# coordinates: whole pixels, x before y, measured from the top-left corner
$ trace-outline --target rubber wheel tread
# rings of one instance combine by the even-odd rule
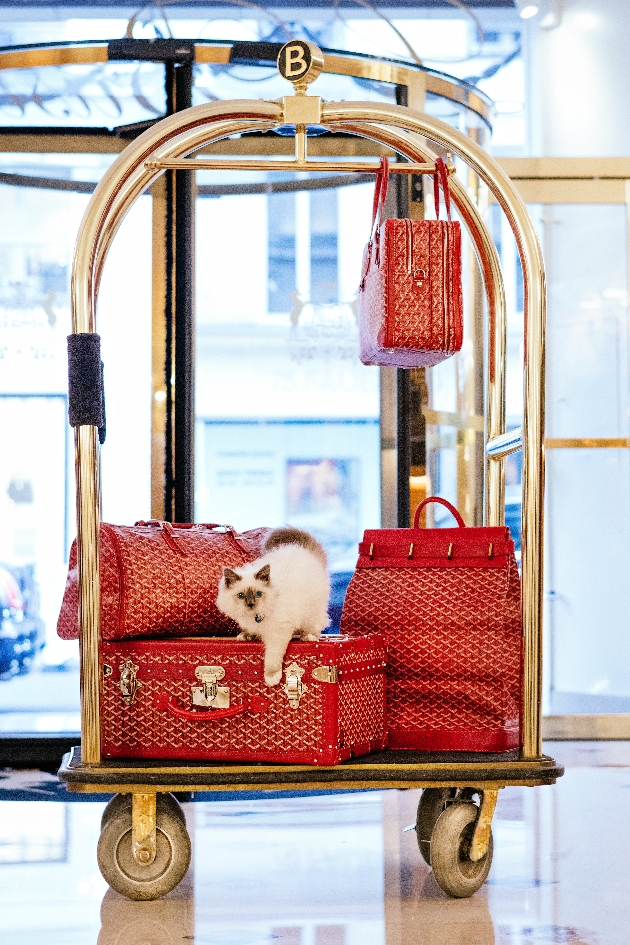
[[[97,854],[99,868],[103,877],[112,889],[129,899],[138,901],[159,899],[176,887],[184,877],[190,864],[191,846],[182,813],[174,810],[175,799],[165,800],[165,795],[157,795],[156,839],[157,853],[153,863],[146,866],[136,863],[132,853],[131,810],[131,795],[127,802],[117,802],[110,811],[110,816],[105,820],[98,843]]]
[[[431,845],[431,863],[436,881],[442,890],[448,895],[455,898],[467,898],[474,894],[484,883],[488,875],[492,861],[493,851],[492,833],[490,833],[488,849],[486,854],[481,860],[474,862],[467,857],[474,830],[474,826],[478,813],[478,808],[473,803],[456,803],[448,806],[438,818],[433,831]]]

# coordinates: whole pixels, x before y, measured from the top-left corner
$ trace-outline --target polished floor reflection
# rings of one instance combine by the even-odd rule
[[[130,903],[107,888],[98,871],[95,854],[103,803],[88,801],[62,802],[53,776],[31,772],[0,772],[0,827],[0,941],[18,945],[268,945],[578,945],[626,945],[630,939],[627,839],[630,825],[630,743],[564,743],[546,748],[567,765],[566,775],[556,786],[536,789],[508,788],[501,792],[494,824],[495,856],[488,883],[471,900],[450,900],[440,891],[419,854],[414,831],[404,829],[414,822],[419,791],[295,796],[243,796],[185,804],[191,834],[194,838],[193,865],[182,885],[161,902]]]

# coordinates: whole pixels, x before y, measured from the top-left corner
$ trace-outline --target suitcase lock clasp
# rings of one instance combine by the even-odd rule
[[[195,671],[196,678],[202,682],[201,686],[191,686],[191,701],[193,706],[197,706],[217,708],[230,708],[230,691],[228,687],[219,686],[217,682],[225,676],[225,669],[220,666],[198,666]]]
[[[288,698],[289,704],[292,708],[298,708],[302,695],[307,691],[307,687],[302,681],[302,677],[304,673],[304,669],[300,667],[294,662],[285,669],[285,682],[282,687]]]
[[[135,700],[136,694],[138,689],[142,688],[143,684],[137,679],[138,666],[133,664],[131,660],[127,659],[119,666],[120,674],[120,679],[118,685],[122,695],[123,700],[126,705],[131,705]]]

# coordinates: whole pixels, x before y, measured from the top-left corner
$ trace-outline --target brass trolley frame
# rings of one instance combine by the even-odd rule
[[[287,170],[377,173],[374,161],[308,160],[306,125],[314,125],[362,137],[391,148],[406,160],[389,165],[393,173],[432,173],[436,156],[427,141],[457,156],[484,181],[507,216],[518,246],[524,278],[525,336],[523,459],[522,576],[524,652],[522,750],[504,755],[454,756],[412,752],[387,752],[328,768],[294,765],[258,765],[235,763],[102,762],[100,748],[100,681],[99,660],[100,614],[99,550],[100,491],[97,427],[84,425],[75,429],[77,500],[82,746],[65,757],[59,773],[71,792],[133,793],[134,836],[140,835],[142,816],[155,826],[155,794],[161,792],[272,789],[473,787],[483,794],[475,832],[475,860],[484,854],[498,790],[505,786],[553,783],[564,771],[541,752],[541,665],[543,556],[545,280],[541,250],[533,224],[518,191],[497,163],[470,137],[414,108],[371,102],[327,102],[306,94],[306,85],[321,72],[324,57],[312,47],[314,67],[295,86],[295,94],[274,102],[242,100],[225,101],[193,107],[160,121],[127,146],[100,181],[85,212],[77,238],[72,277],[73,333],[95,333],[99,283],[109,248],[123,218],[136,199],[167,169]],[[495,245],[479,210],[463,184],[452,175],[452,197],[471,238],[482,274],[487,301],[489,349],[485,424],[486,456],[485,524],[501,525],[504,518],[504,485],[501,458],[522,445],[520,431],[505,434],[506,305],[501,269]],[[294,160],[248,160],[191,158],[199,149],[232,135],[269,131],[285,124],[296,125]]]

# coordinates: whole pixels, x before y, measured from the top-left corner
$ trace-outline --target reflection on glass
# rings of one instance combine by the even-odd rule
[[[73,436],[67,422],[67,370],[66,337],[71,330],[69,287],[72,253],[77,229],[88,199],[87,195],[3,184],[0,207],[0,594],[0,733],[79,731],[78,645],[57,639],[56,624],[66,579],[68,555],[74,532]],[[98,315],[105,369],[109,437],[103,451],[104,515],[110,520],[123,523],[149,517],[150,381],[150,199],[142,197],[123,225],[106,268]],[[111,156],[5,154],[1,162],[3,169],[32,176],[97,179],[112,160]]]
[[[372,190],[369,185],[322,191],[197,200],[197,372],[196,521],[226,521],[240,529],[289,523],[311,530],[327,548],[339,606],[356,559],[356,547],[364,528],[377,526],[380,516],[378,371],[359,364],[356,298],[362,249],[369,232]]]
[[[546,609],[545,622],[548,663],[547,709],[551,714],[630,711],[630,682],[624,668],[630,657],[629,629],[630,597],[627,575],[630,564],[630,455],[628,449],[547,449]],[[549,291],[546,437],[553,439],[628,437],[628,341],[627,208],[623,205],[550,205],[536,209],[543,238]]]

